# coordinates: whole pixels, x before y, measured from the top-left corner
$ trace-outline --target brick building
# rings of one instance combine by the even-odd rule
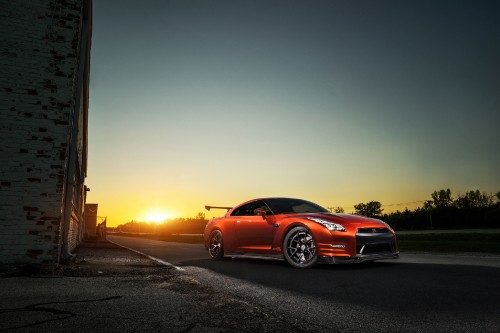
[[[71,252],[82,238],[86,188],[84,184],[87,170],[87,131],[92,8],[91,0],[0,0],[0,260],[0,264],[13,265],[57,265],[63,260],[71,256]]]

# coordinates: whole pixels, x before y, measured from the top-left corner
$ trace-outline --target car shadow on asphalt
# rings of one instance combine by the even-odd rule
[[[492,267],[446,264],[407,263],[396,260],[390,260],[353,264],[331,265],[319,265],[311,269],[296,269],[291,267],[283,260],[278,260],[251,258],[226,258],[220,261],[206,260],[196,260],[182,263],[183,265],[200,267],[228,277],[245,281],[290,293],[342,303],[349,303],[381,309],[415,312],[440,311],[455,315],[469,316],[492,313],[497,309],[497,301],[500,297],[500,288],[495,287],[500,279],[500,269]]]

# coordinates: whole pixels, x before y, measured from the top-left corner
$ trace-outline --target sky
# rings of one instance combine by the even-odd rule
[[[232,206],[257,197],[283,196],[306,199],[327,207],[342,207],[350,214],[355,204],[375,200],[382,203],[384,212],[416,208],[436,190],[451,188],[454,195],[477,189],[487,193],[500,192],[500,1],[373,1],[211,0],[141,1],[99,0],[93,2],[89,120],[88,203],[99,203],[98,215],[107,217],[108,227],[132,221],[149,221],[175,217],[193,217],[203,211],[208,219],[221,213],[204,211],[204,205]]]

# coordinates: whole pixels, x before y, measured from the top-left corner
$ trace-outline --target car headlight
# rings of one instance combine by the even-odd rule
[[[345,231],[345,229],[343,225],[327,221],[319,218],[307,217],[307,219],[308,219],[315,222],[320,224],[327,228],[328,230],[333,231]]]

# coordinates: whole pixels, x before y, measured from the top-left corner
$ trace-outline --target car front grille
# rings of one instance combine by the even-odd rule
[[[356,253],[359,254],[387,253],[388,252],[392,253],[395,252],[395,240],[393,234],[386,228],[361,228],[357,230],[356,239]]]
[[[390,233],[388,229],[386,228],[359,228],[357,232],[358,234],[369,233]]]

